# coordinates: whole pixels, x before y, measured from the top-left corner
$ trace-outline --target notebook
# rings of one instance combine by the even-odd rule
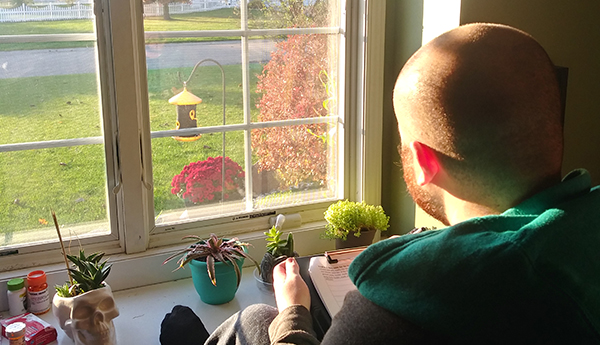
[[[311,258],[308,269],[310,277],[315,289],[324,305],[331,318],[337,314],[341,308],[346,294],[356,288],[348,276],[348,267],[352,261],[365,247],[349,249],[330,252],[326,252],[324,256],[316,256]]]

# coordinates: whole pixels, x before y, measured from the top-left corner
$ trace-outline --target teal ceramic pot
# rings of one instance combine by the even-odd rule
[[[207,273],[206,262],[196,260],[192,260],[189,264],[191,271],[194,286],[201,299],[204,303],[216,305],[226,303],[232,300],[235,296],[238,287],[237,280],[234,268],[231,263],[215,262],[215,273],[217,286],[213,285]],[[236,261],[241,271],[244,260],[243,258]]]

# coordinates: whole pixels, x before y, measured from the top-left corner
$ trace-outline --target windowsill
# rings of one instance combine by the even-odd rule
[[[236,312],[252,304],[261,303],[275,305],[274,296],[267,292],[260,290],[253,275],[253,267],[245,267],[243,271],[242,279],[235,298],[231,302],[221,305],[209,305],[202,302],[195,290],[191,279],[189,278],[114,292],[114,296],[121,315],[114,320],[118,344],[159,344],[160,326],[165,314],[169,313],[175,305],[184,305],[190,307],[200,318],[210,333],[221,323]],[[55,327],[58,333],[58,340],[50,344],[70,345],[75,343],[59,328],[58,321],[50,311],[40,317]],[[7,313],[3,312],[2,316],[7,317]]]
[[[166,258],[187,245],[183,243],[178,245],[151,249],[145,252],[131,255],[111,255],[110,262],[114,265],[107,280],[114,292],[115,299],[121,315],[114,319],[118,344],[159,344],[160,325],[165,315],[170,312],[175,305],[184,305],[190,307],[200,318],[210,333],[230,316],[249,305],[259,303],[275,305],[274,296],[260,289],[253,275],[254,266],[250,260],[246,260],[241,282],[235,298],[231,302],[216,306],[206,304],[201,301],[193,286],[189,269],[180,269],[173,272],[176,267],[175,259],[164,266],[162,263]],[[332,249],[334,245],[333,241],[322,240],[318,237],[323,232],[324,222],[283,231],[293,231],[296,251],[302,255],[309,255],[323,252]],[[7,318],[6,281],[12,278],[25,276],[34,268],[0,272],[0,315]],[[265,237],[262,231],[240,234],[240,240],[251,243],[249,254],[259,262],[265,251]],[[68,278],[63,263],[35,267],[43,270],[47,273],[49,286],[53,296],[55,285],[63,284]],[[50,344],[70,345],[75,343],[62,331],[51,311],[40,317],[57,328],[58,340]]]

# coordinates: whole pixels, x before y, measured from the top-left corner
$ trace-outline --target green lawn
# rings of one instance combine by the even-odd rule
[[[54,209],[63,224],[75,224],[104,220],[106,216],[105,158],[102,144],[71,147],[20,151],[0,153],[0,233],[48,226],[44,222],[50,219],[50,208]],[[0,79],[0,144],[102,136],[96,76],[92,74]],[[155,206],[156,212],[183,207],[183,201],[171,193],[171,179],[188,163],[221,155],[221,134],[204,134],[195,142],[180,142],[170,138],[153,139],[152,147]],[[150,70],[148,76],[151,131],[174,129],[176,120],[175,106],[167,102],[182,86],[177,77],[177,71],[185,78],[191,73],[191,68]],[[200,66],[187,87],[204,101],[197,106],[198,126],[211,126],[222,124],[221,72],[215,65]],[[145,31],[216,30],[238,29],[241,21],[232,8],[215,11],[172,16],[174,20],[166,21],[160,18],[145,19]],[[93,32],[92,20],[70,20],[64,21],[16,23],[0,23],[0,35],[83,33]],[[242,77],[240,65],[224,66],[226,78],[226,123],[239,123],[243,120]],[[94,42],[52,42],[44,43],[0,44],[0,50],[18,50],[91,46]],[[244,167],[243,132],[226,134],[226,155]],[[254,101],[258,96],[254,91],[257,76],[262,70],[262,65],[251,65],[251,96]],[[219,38],[160,40],[168,42],[214,40]],[[253,118],[257,109],[252,105]]]
[[[45,226],[42,219],[48,220],[51,207],[60,215],[61,223],[74,224],[102,220],[106,217],[106,197],[104,152],[101,144],[75,147],[0,153],[0,232],[9,232]],[[98,105],[96,78],[93,74],[22,78],[0,80],[0,144],[28,142],[98,136],[102,134]],[[152,146],[155,207],[158,211],[184,207],[183,202],[169,191],[171,180],[187,163],[221,155],[221,133],[203,135],[198,141],[185,143],[169,138],[153,139]],[[179,87],[177,72],[188,76],[192,68],[149,70],[149,88],[151,127],[152,131],[174,129],[176,117],[175,106],[167,102],[174,93],[173,87]],[[216,66],[200,66],[189,85],[191,90],[204,100],[198,107],[198,127],[222,124],[221,72]],[[226,123],[240,123],[243,118],[243,113],[240,65],[224,66],[226,78]],[[227,133],[226,155],[244,167],[243,132]],[[255,75],[261,72],[262,65],[251,65],[252,86],[256,84]],[[251,95],[254,99],[258,96],[252,87]]]
[[[213,11],[171,15],[172,20],[164,20],[160,17],[147,17],[144,21],[144,28],[145,32],[158,31],[188,31],[211,30],[229,30],[240,29],[240,18],[234,9],[221,9]],[[5,23],[0,23],[0,35],[54,34],[73,33],[93,33],[93,20],[66,20],[64,21],[29,22]],[[92,47],[94,43],[90,42],[55,42],[33,43],[6,43],[0,44],[0,51],[34,49],[49,49],[83,47]],[[173,38],[151,39],[146,43],[167,43],[208,41],[240,39],[236,37],[206,37],[202,38]]]

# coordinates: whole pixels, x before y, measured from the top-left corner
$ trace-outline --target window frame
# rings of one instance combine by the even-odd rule
[[[144,32],[143,27],[142,2],[137,0],[96,0],[95,4],[98,57],[104,131],[107,150],[107,182],[112,205],[108,208],[111,228],[116,230],[118,236],[110,236],[103,239],[86,239],[81,243],[90,251],[102,250],[109,254],[119,253],[132,254],[145,252],[150,249],[179,244],[182,236],[197,233],[199,228],[224,235],[240,233],[240,227],[246,232],[267,230],[270,216],[235,221],[225,218],[180,224],[158,231],[154,222],[151,141]],[[344,154],[339,159],[344,171],[343,195],[345,199],[379,204],[381,196],[381,141],[383,110],[383,71],[385,28],[385,2],[374,0],[346,0],[344,35],[349,35],[342,47],[345,51],[345,72],[340,78],[346,85],[345,102],[341,107],[345,113],[343,128]],[[25,246],[19,254],[0,258],[7,270],[61,261],[58,242],[33,246]],[[301,228],[322,228],[324,211],[331,202],[321,202],[309,205],[286,207],[283,214],[300,214],[302,221]]]

